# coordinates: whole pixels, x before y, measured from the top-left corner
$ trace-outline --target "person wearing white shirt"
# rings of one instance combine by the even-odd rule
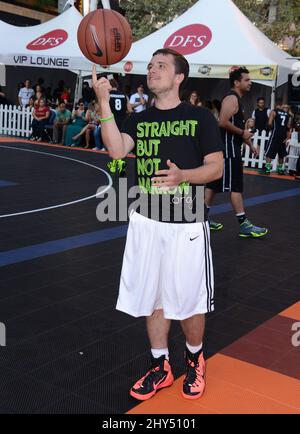
[[[133,94],[130,98],[130,102],[132,109],[137,113],[147,109],[146,108],[148,100],[148,95],[144,94],[144,88],[142,84],[140,84],[137,88],[137,93]]]
[[[19,103],[21,107],[24,106],[24,107],[29,104],[29,102],[30,98],[34,96],[35,93],[33,89],[30,87],[31,83],[29,79],[28,78],[25,82],[25,87],[21,88],[18,95]]]

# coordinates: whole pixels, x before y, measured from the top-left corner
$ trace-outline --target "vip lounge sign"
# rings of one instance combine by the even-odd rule
[[[164,44],[164,48],[169,48],[173,49],[183,55],[192,54],[205,48],[210,42],[212,38],[212,33],[210,29],[206,26],[202,24],[192,24],[179,29],[170,36]]]
[[[17,65],[27,65],[45,67],[67,68],[70,67],[70,63],[69,58],[65,57],[51,56],[50,52],[48,56],[38,55],[17,55],[13,56],[14,64]],[[60,29],[56,29],[36,38],[30,42],[26,45],[26,49],[32,51],[43,51],[50,50],[64,43],[68,38],[68,33],[64,30]]]

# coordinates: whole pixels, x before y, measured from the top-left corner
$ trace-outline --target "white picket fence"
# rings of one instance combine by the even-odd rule
[[[0,105],[0,134],[7,135],[22,137],[29,137],[31,133],[31,126],[32,113],[31,115],[32,109],[17,106],[7,105]]]
[[[27,108],[21,108],[17,106],[0,105],[0,134],[27,138],[31,135],[31,130],[30,126],[32,117],[31,109]],[[253,144],[256,149],[259,149],[259,155],[255,158],[247,145],[245,148],[243,158],[245,167],[258,168],[262,168],[265,162],[265,158],[264,154],[269,135],[268,136],[264,130],[260,137],[257,132],[253,138]],[[294,170],[298,157],[300,154],[300,143],[298,143],[298,133],[293,133],[290,142],[288,150],[289,155],[286,159],[286,168],[289,170]],[[273,161],[273,170],[275,170],[277,165],[277,159]]]

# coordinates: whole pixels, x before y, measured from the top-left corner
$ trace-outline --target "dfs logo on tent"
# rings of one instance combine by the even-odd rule
[[[194,25],[189,25],[182,28],[173,33],[167,40],[164,45],[164,48],[169,48],[173,49],[183,55],[192,54],[205,48],[210,42],[212,38],[212,33],[210,29],[206,26],[201,24],[192,24]]]
[[[61,29],[56,29],[41,36],[37,38],[31,42],[26,46],[27,49],[32,50],[45,50],[50,49],[56,47],[60,45],[66,41],[68,37],[68,33],[65,31]]]

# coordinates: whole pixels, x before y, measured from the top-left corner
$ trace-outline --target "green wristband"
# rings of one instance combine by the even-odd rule
[[[101,123],[104,122],[110,121],[110,120],[114,119],[114,114],[111,115],[111,116],[104,118],[100,118]]]

